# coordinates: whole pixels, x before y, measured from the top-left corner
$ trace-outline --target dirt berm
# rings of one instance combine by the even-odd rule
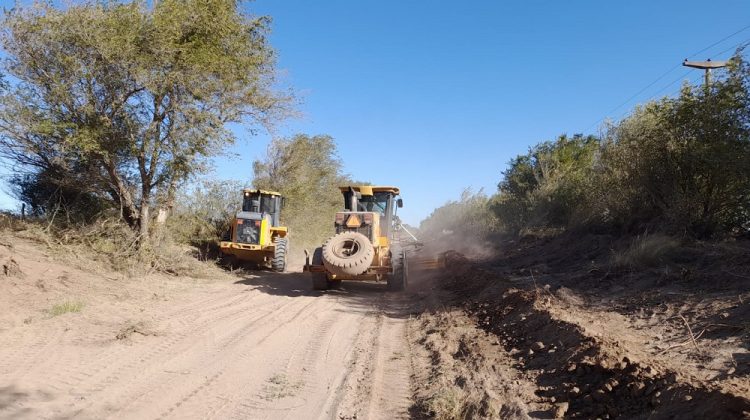
[[[667,265],[677,275],[664,274],[664,266],[642,269],[606,270],[612,247],[619,246],[606,237],[592,237],[582,241],[567,237],[550,240],[508,241],[500,256],[484,262],[472,261],[457,253],[448,253],[446,273],[432,278],[433,290],[422,294],[426,312],[413,320],[409,330],[417,364],[414,415],[441,418],[521,418],[729,419],[750,418],[750,327],[747,280],[739,278],[719,280],[711,275],[727,267],[748,272],[736,257],[747,252],[747,243],[716,249],[703,245],[684,248],[682,254],[709,256]]]

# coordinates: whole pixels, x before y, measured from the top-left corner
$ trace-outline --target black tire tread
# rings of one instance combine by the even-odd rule
[[[370,240],[364,235],[360,233],[351,231],[345,231],[337,234],[328,239],[324,244],[322,248],[322,256],[323,264],[329,272],[338,276],[354,276],[364,273],[370,266],[374,258],[374,248]],[[332,250],[333,247],[347,240],[355,240],[359,245],[360,249],[356,254],[348,258],[343,258],[336,255]]]
[[[278,272],[285,272],[287,263],[288,243],[288,239],[285,237],[274,237],[275,248],[274,255],[273,259],[271,263],[272,270]]]
[[[394,257],[392,257],[392,263],[394,267],[393,273],[387,276],[387,286],[390,291],[402,291],[406,289],[408,282],[408,268],[406,256],[406,253],[402,251],[398,251]]]
[[[329,287],[329,282],[327,278],[327,274],[320,272],[311,272],[312,282],[312,286],[313,290],[327,290]],[[312,258],[312,264],[317,266],[322,265],[322,249],[323,248],[319,247],[314,250]]]

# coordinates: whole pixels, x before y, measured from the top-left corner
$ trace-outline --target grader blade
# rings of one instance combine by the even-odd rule
[[[421,270],[437,270],[446,268],[445,261],[445,255],[446,254],[442,253],[437,256],[432,258],[413,259],[410,261],[416,269]]]

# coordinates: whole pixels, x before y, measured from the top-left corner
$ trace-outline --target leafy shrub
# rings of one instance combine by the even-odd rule
[[[574,223],[574,217],[579,211],[581,204],[586,202],[592,181],[594,163],[598,155],[600,140],[592,136],[585,137],[580,135],[569,137],[562,135],[554,142],[544,142],[534,147],[525,155],[519,156],[510,162],[510,167],[503,173],[504,178],[499,185],[499,194],[493,198],[491,207],[505,228],[516,233],[525,228],[536,227],[565,227]]]
[[[677,99],[666,98],[637,109],[633,115],[610,129],[605,148],[606,178],[611,188],[607,203],[620,212],[618,218],[666,231],[700,237],[731,234],[745,230],[750,219],[750,89],[748,82],[750,74],[746,63],[736,60],[727,77],[714,83],[710,89],[685,86]]]
[[[659,232],[702,238],[742,234],[750,230],[750,68],[738,55],[731,63],[728,73],[708,88],[684,86],[679,97],[661,99],[637,108],[631,116],[608,128],[604,137],[562,136],[555,141],[542,143],[511,161],[499,186],[499,193],[491,200],[491,207],[503,226],[509,231],[517,233],[525,229],[582,227],[588,229],[602,229],[624,233]]]
[[[196,246],[217,242],[228,229],[232,219],[241,206],[242,202],[242,191],[246,184],[237,180],[207,180],[187,191],[178,194],[172,216],[167,221],[166,229],[169,233],[169,236],[179,243],[190,244]]]
[[[78,173],[56,166],[51,166],[34,173],[23,175],[18,175],[10,179],[12,190],[21,202],[28,204],[27,212],[29,216],[44,217],[60,226],[80,225],[90,223],[107,212],[113,210],[112,202],[92,189],[90,180],[91,172],[89,168],[78,168]]]

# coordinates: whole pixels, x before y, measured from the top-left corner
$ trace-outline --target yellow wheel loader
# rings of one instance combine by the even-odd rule
[[[262,267],[267,267],[279,272],[285,271],[287,263],[287,256],[289,251],[288,228],[280,226],[280,213],[282,205],[282,195],[277,192],[252,189],[244,189],[242,208],[233,219],[229,229],[220,242],[220,250],[224,257],[233,262],[252,263]]]
[[[311,272],[313,289],[320,290],[336,287],[343,280],[367,280],[386,281],[390,290],[403,290],[407,284],[407,258],[398,238],[399,222],[395,211],[403,206],[403,202],[399,197],[399,188],[386,186],[347,186],[340,187],[344,200],[344,211],[336,212],[334,221],[336,234],[315,250],[311,256],[305,251],[307,256],[304,271]]]

